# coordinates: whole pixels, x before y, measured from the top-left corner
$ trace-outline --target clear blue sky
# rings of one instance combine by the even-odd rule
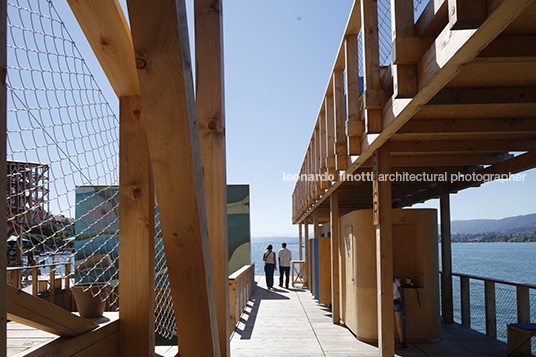
[[[298,236],[298,227],[291,224],[291,196],[295,183],[282,180],[284,173],[295,174],[299,172],[339,46],[353,0],[273,0],[269,1],[249,0],[224,0],[224,50],[227,141],[227,164],[228,184],[249,184],[251,192],[251,237]],[[536,187],[536,172],[530,170],[523,182],[489,183],[475,189],[469,189],[451,196],[451,216],[452,220],[484,218],[495,219],[536,212],[534,202]],[[80,30],[64,0],[54,2],[83,54],[87,54],[86,58],[112,106],[118,112],[117,102]],[[435,200],[415,207],[437,207],[439,203]],[[186,5],[191,8],[192,0],[188,0]]]

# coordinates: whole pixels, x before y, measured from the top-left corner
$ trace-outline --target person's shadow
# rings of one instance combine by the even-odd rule
[[[273,288],[270,290],[256,285],[252,295],[240,317],[239,322],[235,327],[234,332],[240,335],[240,339],[250,339],[255,325],[257,316],[262,300],[287,300],[290,298],[280,293],[288,291]]]

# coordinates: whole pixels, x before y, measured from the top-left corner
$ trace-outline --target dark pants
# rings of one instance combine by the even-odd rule
[[[274,283],[274,276],[275,264],[270,263],[266,263],[265,266],[266,283],[268,288],[272,288]]]
[[[280,273],[279,286],[283,286],[283,275],[286,275],[286,285],[285,285],[288,289],[289,285],[289,279],[290,267],[288,267],[280,266]]]

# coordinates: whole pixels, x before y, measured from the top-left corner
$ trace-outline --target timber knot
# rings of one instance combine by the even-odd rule
[[[133,112],[134,118],[135,120],[139,121],[141,118],[141,111],[139,109],[135,109]]]
[[[218,125],[217,126],[217,122],[214,120],[210,120],[207,125],[208,129],[212,131],[216,130]]]
[[[106,38],[102,37],[100,39],[100,44],[103,46],[108,46],[108,42]]]
[[[136,58],[136,67],[139,69],[143,69],[147,66],[147,62],[144,59],[140,58]]]
[[[142,190],[138,187],[134,187],[131,192],[132,196],[134,199],[138,199],[142,198],[143,194]]]

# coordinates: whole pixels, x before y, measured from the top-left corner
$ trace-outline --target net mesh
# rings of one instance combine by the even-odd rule
[[[50,0],[15,0],[7,3],[7,93],[8,231],[10,252],[22,251],[24,256],[37,256],[37,262],[44,270],[53,269],[53,275],[61,277],[70,276],[74,283],[84,283],[87,290],[93,285],[92,293],[108,300],[108,305],[117,306],[119,269],[119,193],[119,121],[103,94],[89,68]],[[156,216],[157,227],[155,241],[156,254],[155,309],[157,318],[156,329],[163,336],[172,337],[176,330],[159,221]],[[12,265],[23,265],[27,258],[23,257],[24,262],[15,260]]]

